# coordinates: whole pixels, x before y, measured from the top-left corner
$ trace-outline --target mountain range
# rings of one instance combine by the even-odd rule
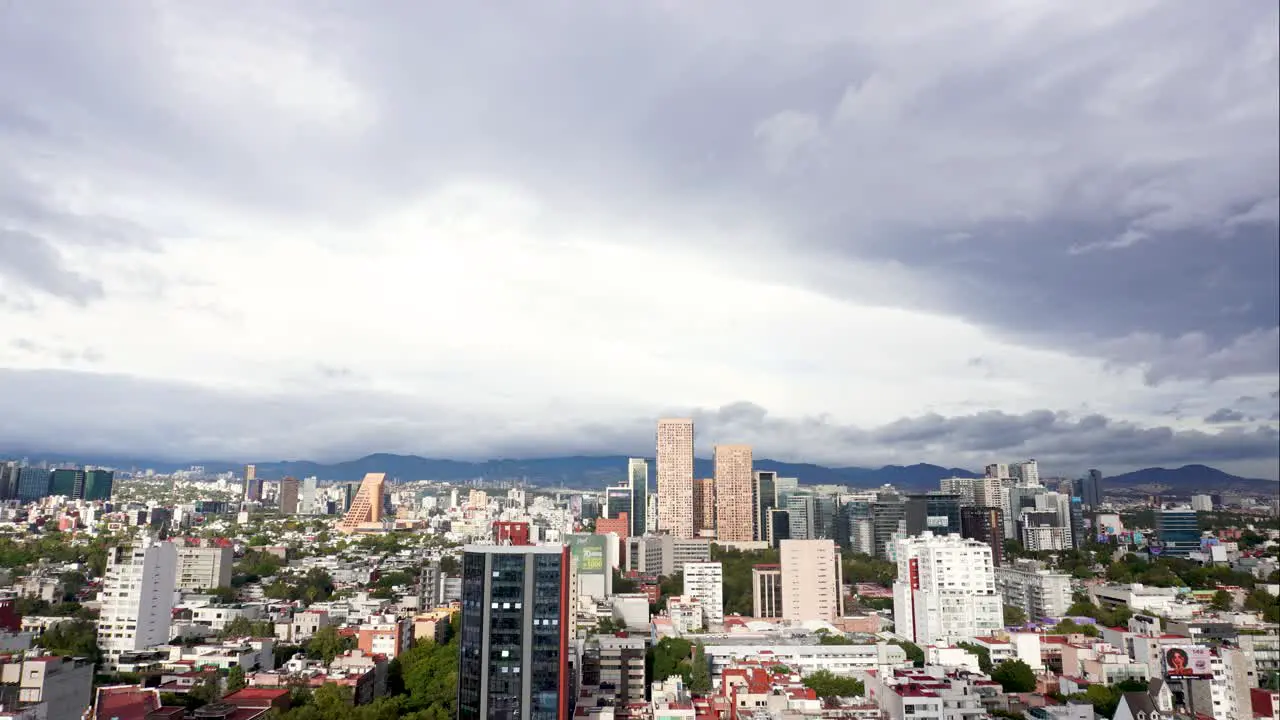
[[[267,479],[316,476],[322,480],[357,481],[369,472],[382,472],[399,481],[423,480],[464,481],[481,478],[490,481],[522,479],[533,485],[586,489],[600,488],[625,478],[628,456],[571,456],[529,459],[499,459],[476,462],[425,458],[413,455],[373,454],[354,460],[330,464],[302,461],[255,462],[257,476]],[[870,489],[889,483],[900,489],[920,491],[938,488],[940,479],[950,477],[980,477],[980,473],[960,468],[948,468],[932,464],[890,465],[877,468],[839,467],[761,459],[754,460],[755,470],[776,470],[781,477],[798,477],[803,485],[831,484]],[[1277,491],[1276,481],[1239,477],[1205,465],[1188,465],[1177,468],[1146,468],[1104,479],[1106,490],[1187,495],[1199,492],[1234,492],[1272,495]],[[120,468],[151,469],[165,473],[201,464],[209,472],[242,472],[243,465],[219,461],[177,463],[135,458],[98,456],[73,459],[78,462]],[[699,458],[695,462],[695,477],[711,477],[714,473],[712,460]],[[26,457],[53,458],[58,454],[21,453]]]

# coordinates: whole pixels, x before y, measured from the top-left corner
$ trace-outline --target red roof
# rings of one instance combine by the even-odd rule
[[[147,714],[160,707],[159,692],[153,689],[144,689],[137,686],[99,687],[94,716],[95,720],[145,720]]]

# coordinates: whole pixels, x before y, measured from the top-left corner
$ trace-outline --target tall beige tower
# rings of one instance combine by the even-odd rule
[[[383,516],[383,501],[385,478],[385,473],[367,473],[364,478],[343,519],[337,526],[337,530],[344,534],[349,534],[364,528],[376,528],[380,526]]]
[[[716,445],[714,451],[716,518],[716,536],[719,541],[740,542],[751,542],[754,538],[754,528],[752,448],[748,445]]]
[[[796,540],[787,539],[780,542],[782,609],[782,618],[795,624],[818,619],[831,622],[843,616],[842,571],[840,556],[834,542],[830,539]]]
[[[676,538],[691,538],[695,535],[693,503],[694,449],[694,425],[692,419],[661,419],[658,424],[656,439],[656,486],[658,497],[658,529],[669,533]]]

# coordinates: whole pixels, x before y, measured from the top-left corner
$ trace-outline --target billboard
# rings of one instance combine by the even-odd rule
[[[948,516],[927,516],[926,526],[930,528],[946,528],[950,525],[950,520]]]
[[[605,535],[585,534],[571,534],[566,536],[566,543],[569,547],[572,557],[576,560],[577,572],[582,575],[604,575],[609,573],[610,569],[607,560],[607,545],[608,539]]]
[[[1210,652],[1208,648],[1203,646],[1183,645],[1163,647],[1162,652],[1166,678],[1179,678],[1213,676],[1210,667]]]

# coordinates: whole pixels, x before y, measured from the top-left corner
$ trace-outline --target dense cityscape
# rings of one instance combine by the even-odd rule
[[[1237,495],[1115,497],[1097,469],[1072,478],[1042,476],[1036,460],[990,463],[978,477],[940,477],[935,491],[819,485],[756,468],[748,444],[714,444],[713,477],[695,477],[694,421],[664,418],[657,423],[654,460],[632,457],[608,486],[586,491],[540,488],[511,477],[447,482],[370,473],[357,483],[316,478],[263,478],[252,464],[236,474],[76,466],[25,459],[0,463],[1,642],[5,653],[0,718],[197,718],[211,720],[359,718],[622,718],[648,720],[855,718],[1210,718],[1232,720],[1275,717],[1280,705],[1280,529],[1274,497]]]

